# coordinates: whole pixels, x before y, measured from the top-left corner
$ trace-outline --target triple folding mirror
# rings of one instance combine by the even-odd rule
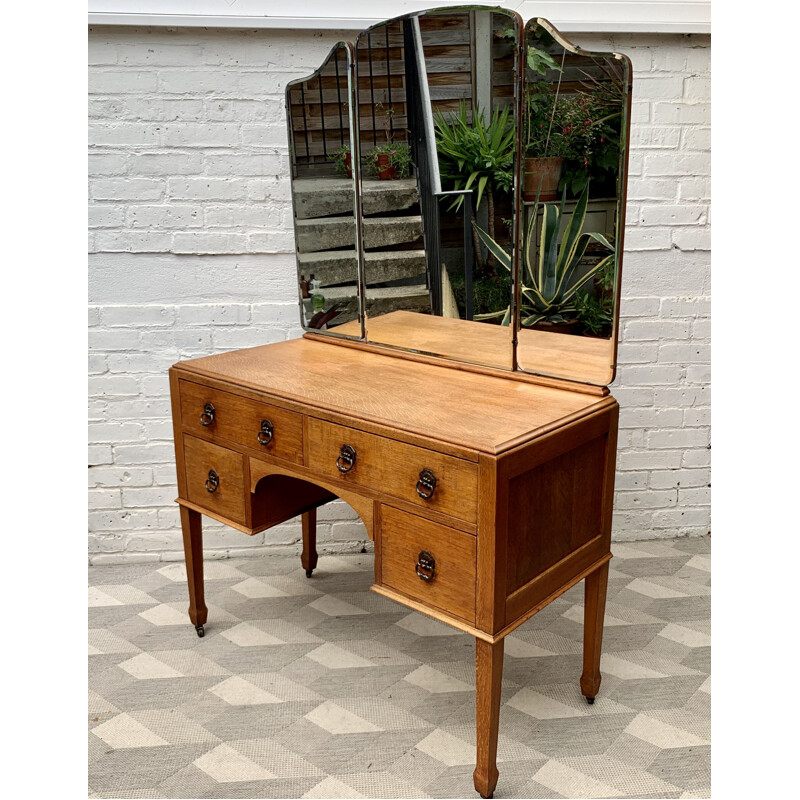
[[[473,364],[604,386],[614,379],[624,223],[631,76],[629,59],[615,53],[589,53],[570,44],[546,21],[534,18],[523,27],[518,14],[495,8],[451,7],[406,15],[368,28],[353,42],[339,42],[313,76],[288,84],[287,105],[301,316],[306,330]]]

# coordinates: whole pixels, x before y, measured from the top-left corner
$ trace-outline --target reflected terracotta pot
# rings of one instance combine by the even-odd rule
[[[390,158],[389,154],[381,153],[377,155],[377,163],[376,167],[380,180],[389,180],[394,178],[396,174],[396,168],[390,164]]]
[[[546,331],[563,334],[578,335],[581,324],[579,319],[558,323],[543,321],[534,324],[531,328],[535,330]]]
[[[345,165],[347,176],[348,178],[352,178],[352,154],[349,152],[345,154]]]
[[[552,158],[526,158],[524,164],[525,168],[523,192],[525,201],[534,202],[541,180],[541,187],[539,191],[539,201],[552,201],[558,199],[558,185],[560,181],[563,169],[564,157],[554,157]]]
[[[593,338],[608,340],[612,337],[610,333],[605,334],[601,333],[595,333],[585,330],[582,335],[586,337]]]

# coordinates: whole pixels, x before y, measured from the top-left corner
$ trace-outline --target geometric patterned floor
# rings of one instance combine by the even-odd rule
[[[206,562],[206,601],[210,611],[204,639],[198,638],[186,614],[188,602],[184,567],[181,563],[90,567],[89,612],[89,796],[100,798],[477,798],[472,785],[474,762],[474,639],[367,590],[372,581],[372,555],[321,556],[316,572],[307,580],[297,558],[275,556]],[[610,570],[602,662],[603,683],[594,706],[580,695],[583,585],[576,586],[506,638],[498,760],[500,776],[494,798],[709,798],[710,792],[710,537],[614,544]]]

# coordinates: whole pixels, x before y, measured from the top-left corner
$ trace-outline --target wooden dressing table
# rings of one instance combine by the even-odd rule
[[[599,667],[610,543],[618,406],[612,397],[552,388],[355,349],[313,339],[300,339],[178,363],[170,372],[179,492],[190,595],[189,617],[202,636],[207,618],[203,584],[201,513],[250,535],[303,514],[303,565],[309,576],[316,567],[315,508],[339,496],[356,509],[375,545],[375,591],[476,637],[477,764],[473,781],[481,796],[491,796],[498,778],[496,763],[504,636],[579,581],[586,579],[584,666],[580,689],[591,703],[600,687]]]
[[[615,376],[630,101],[630,62],[619,54],[591,54],[573,47],[545,20],[523,21],[513,12],[483,7],[421,11],[388,21],[335,46],[317,72],[286,87],[302,338],[178,363],[170,371],[179,497],[189,588],[191,621],[203,637],[208,614],[204,598],[201,516],[206,515],[250,535],[302,515],[302,565],[310,579],[317,566],[316,508],[339,497],[355,508],[375,546],[374,591],[475,637],[477,750],[474,786],[483,797],[491,797],[499,777],[496,764],[504,637],[578,582],[585,581],[584,656],[579,690],[592,704],[601,684],[600,661],[608,571],[619,407],[606,388]],[[477,215],[470,216],[471,190],[460,190],[464,207],[459,218],[442,189],[433,111],[455,114],[451,93],[472,108],[509,109],[505,181],[510,219],[487,233],[479,193]],[[522,204],[523,156],[550,156],[547,143],[535,145],[536,133],[549,127],[533,116],[551,103],[551,122],[559,103],[569,105],[572,121],[587,108],[594,110],[577,129],[618,147],[618,163],[608,156],[565,212],[566,188],[558,209],[536,189],[535,201]],[[362,173],[378,149],[376,99],[387,113],[386,139],[410,153],[413,180],[364,183]],[[590,336],[566,335],[558,325],[585,325]],[[471,289],[474,281],[493,286],[494,301]],[[472,246],[479,233],[496,262]],[[592,329],[578,307],[600,313]],[[451,287],[462,272],[464,291],[460,302]],[[488,313],[475,313],[477,303],[495,302]],[[575,168],[592,170],[588,151]],[[590,227],[612,218],[614,231]],[[607,126],[595,132],[594,116]]]

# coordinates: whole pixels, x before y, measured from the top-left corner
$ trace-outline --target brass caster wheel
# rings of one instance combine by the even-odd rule
[[[204,626],[202,625],[198,625],[196,626],[195,626],[198,637],[203,638],[204,636]]]
[[[305,573],[307,578],[311,578],[313,573],[313,569],[306,569]]]
[[[595,701],[595,698],[593,697],[586,697],[586,700],[589,705],[593,705]]]

